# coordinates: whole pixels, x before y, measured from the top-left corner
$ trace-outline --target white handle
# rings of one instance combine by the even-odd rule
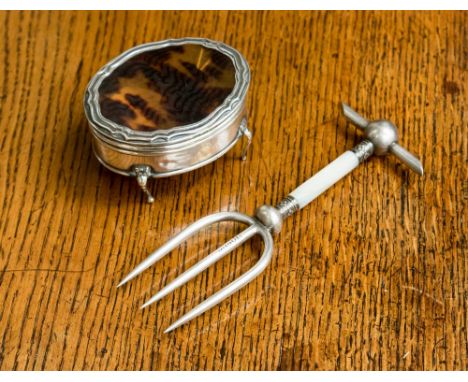
[[[349,173],[359,165],[358,157],[351,151],[347,151],[344,153],[313,176],[294,190],[290,194],[298,203],[301,209],[334,184]]]

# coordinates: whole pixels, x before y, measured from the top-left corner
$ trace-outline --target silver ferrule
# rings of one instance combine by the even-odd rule
[[[359,163],[363,162],[367,159],[374,153],[374,145],[369,140],[365,139],[357,145],[350,150],[358,157]]]
[[[284,219],[290,216],[299,210],[299,205],[295,198],[293,196],[289,195],[288,195],[276,205],[276,208],[280,213],[283,219]]]

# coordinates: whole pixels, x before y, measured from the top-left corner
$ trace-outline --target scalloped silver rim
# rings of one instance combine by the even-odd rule
[[[174,144],[178,146],[187,140],[192,144],[196,141],[202,140],[208,135],[215,134],[217,130],[222,128],[240,113],[244,106],[245,99],[250,81],[250,71],[246,59],[235,49],[221,42],[200,38],[183,38],[181,39],[171,39],[139,45],[128,50],[116,57],[100,69],[91,80],[87,87],[84,98],[85,114],[94,133],[98,136],[111,141],[116,145],[122,144],[144,148],[155,148],[161,145],[165,146]],[[235,76],[236,82],[233,90],[223,103],[205,118],[195,123],[171,128],[166,130],[157,130],[150,132],[136,131],[105,118],[100,111],[98,90],[103,80],[113,72],[119,65],[142,52],[155,50],[171,46],[178,46],[186,44],[197,44],[208,48],[217,50],[231,58],[235,68]]]

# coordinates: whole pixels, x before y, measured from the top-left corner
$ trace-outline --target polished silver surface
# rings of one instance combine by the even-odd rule
[[[424,172],[422,165],[418,158],[397,143],[390,144],[389,151],[392,154],[418,174],[422,176]]]
[[[249,225],[249,227],[231,239],[212,253],[183,273],[147,301],[141,308],[146,307],[162,298],[187,282],[207,268],[231,252],[253,236],[258,235],[263,239],[264,249],[259,261],[248,271],[194,308],[169,327],[166,332],[170,331],[201,314],[234,293],[252,280],[264,270],[271,260],[273,249],[273,241],[269,230],[257,220],[247,215],[236,212],[222,212],[204,217],[189,226],[167,242],[138,265],[116,286],[120,287],[161,259],[187,239],[202,229],[212,224],[224,221],[234,221]]]
[[[369,123],[370,122],[345,103],[341,103],[342,109],[342,111],[345,117],[357,127],[362,130],[366,130],[365,129]]]
[[[232,251],[239,246],[252,237],[258,232],[258,225],[252,225],[246,229],[210,254],[168,284],[140,307],[143,308],[159,300],[187,282]]]
[[[371,141],[374,146],[374,153],[379,156],[387,154],[390,146],[398,141],[398,135],[397,130],[394,124],[389,121],[383,120],[377,120],[369,123],[366,128],[365,131],[366,138]]]
[[[190,171],[210,163],[226,153],[241,138],[245,136],[248,141],[243,150],[244,159],[253,136],[247,125],[245,107],[245,100],[250,81],[250,71],[246,60],[237,50],[223,43],[201,38],[182,38],[149,43],[132,48],[112,60],[97,72],[88,85],[84,98],[84,108],[93,138],[93,147],[96,157],[105,167],[119,174],[129,176],[137,176],[137,169],[141,167],[151,169],[145,172],[146,179],[140,178],[143,191],[148,195],[148,201],[153,200],[146,186],[148,178],[166,177]],[[99,96],[99,88],[105,78],[126,61],[144,52],[187,44],[196,44],[219,51],[231,59],[235,70],[235,84],[233,90],[215,110],[206,117],[194,123],[162,130],[148,131],[137,131],[116,123],[104,117],[100,111]]]
[[[373,153],[377,155],[384,155],[391,153],[406,165],[412,170],[422,176],[424,172],[420,160],[404,148],[398,144],[398,134],[396,126],[391,122],[387,120],[379,120],[370,122],[345,103],[342,103],[342,107],[343,113],[348,120],[363,131],[365,137],[373,146]],[[370,154],[365,157],[365,153],[371,150],[357,145],[353,151],[360,154],[362,158],[366,159]]]
[[[202,38],[189,38],[171,39],[136,46],[124,52],[101,68],[90,81],[86,91],[84,100],[86,116],[90,122],[94,131],[99,134],[109,138],[115,143],[132,143],[132,148],[138,145],[153,151],[161,143],[164,151],[164,143],[172,143],[188,141],[193,142],[194,130],[198,136],[210,131],[220,123],[230,119],[239,109],[243,109],[244,102],[250,80],[250,71],[246,60],[238,51],[224,43]],[[132,58],[144,52],[157,50],[173,46],[179,46],[193,44],[216,50],[229,57],[234,64],[236,81],[233,91],[215,111],[205,118],[195,123],[165,130],[147,131],[136,131],[105,118],[101,113],[99,103],[99,88],[103,80],[122,64]]]
[[[263,227],[258,225],[253,228],[257,231],[256,233],[262,237],[264,244],[263,252],[258,262],[250,269],[228,285],[205,300],[180,318],[165,330],[165,334],[184,324],[220,303],[222,301],[249,283],[259,275],[268,266],[271,261],[273,250],[273,240],[271,234]]]
[[[132,279],[169,253],[174,249],[182,242],[186,240],[202,229],[215,223],[234,220],[246,224],[253,224],[257,222],[254,219],[244,214],[236,212],[221,212],[219,213],[213,214],[200,219],[183,230],[150,255],[133,270],[119,283],[117,287],[120,287]]]
[[[184,315],[166,329],[165,333],[169,332],[186,323],[219,303],[237,291],[251,281],[262,272],[271,261],[273,250],[273,244],[272,233],[279,233],[284,219],[300,209],[298,202],[293,196],[289,195],[274,207],[265,204],[257,209],[254,218],[238,212],[223,212],[207,216],[197,221],[182,231],[149,256],[138,265],[119,283],[117,287],[122,286],[162,258],[188,238],[209,225],[223,221],[235,221],[247,224],[247,228],[183,273],[144,303],[140,308],[145,308],[161,299],[180,287],[254,236],[259,235],[263,239],[264,249],[259,261],[249,270],[234,281],[211,296]],[[368,137],[352,149],[360,164],[374,153],[375,145],[386,145],[388,140],[379,138],[379,131],[375,131],[371,134],[375,142]],[[394,142],[387,147],[387,151],[399,157],[405,158],[404,161],[409,162],[410,156],[414,158],[414,162],[410,167],[419,173],[418,168],[419,161],[409,153]],[[343,103],[343,111],[346,117],[365,131],[369,122],[348,106]],[[371,129],[388,128],[385,124],[378,123]]]
[[[277,234],[281,231],[283,219],[281,212],[277,209],[269,205],[263,205],[256,209],[255,217],[268,229]]]
[[[137,165],[133,167],[133,168],[137,181],[139,185],[143,191],[147,196],[147,200],[149,204],[154,202],[154,198],[146,187],[148,178],[151,176],[151,169],[149,166],[145,165]]]
[[[248,129],[247,120],[248,119],[244,118],[243,119],[240,124],[239,131],[243,136],[246,140],[246,142],[244,145],[241,156],[242,160],[246,160],[247,154],[252,142],[253,136],[252,132]]]

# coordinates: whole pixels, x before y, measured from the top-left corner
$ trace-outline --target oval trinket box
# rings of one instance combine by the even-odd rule
[[[150,202],[154,200],[146,186],[148,178],[166,177],[190,171],[216,160],[227,152],[244,135],[247,140],[244,150],[244,155],[251,141],[251,135],[246,122],[245,100],[250,80],[250,71],[246,59],[235,49],[223,43],[201,38],[185,38],[160,41],[137,46],[123,53],[102,67],[91,80],[84,95],[84,107],[92,135],[94,152],[101,164],[117,174],[135,177]]]

